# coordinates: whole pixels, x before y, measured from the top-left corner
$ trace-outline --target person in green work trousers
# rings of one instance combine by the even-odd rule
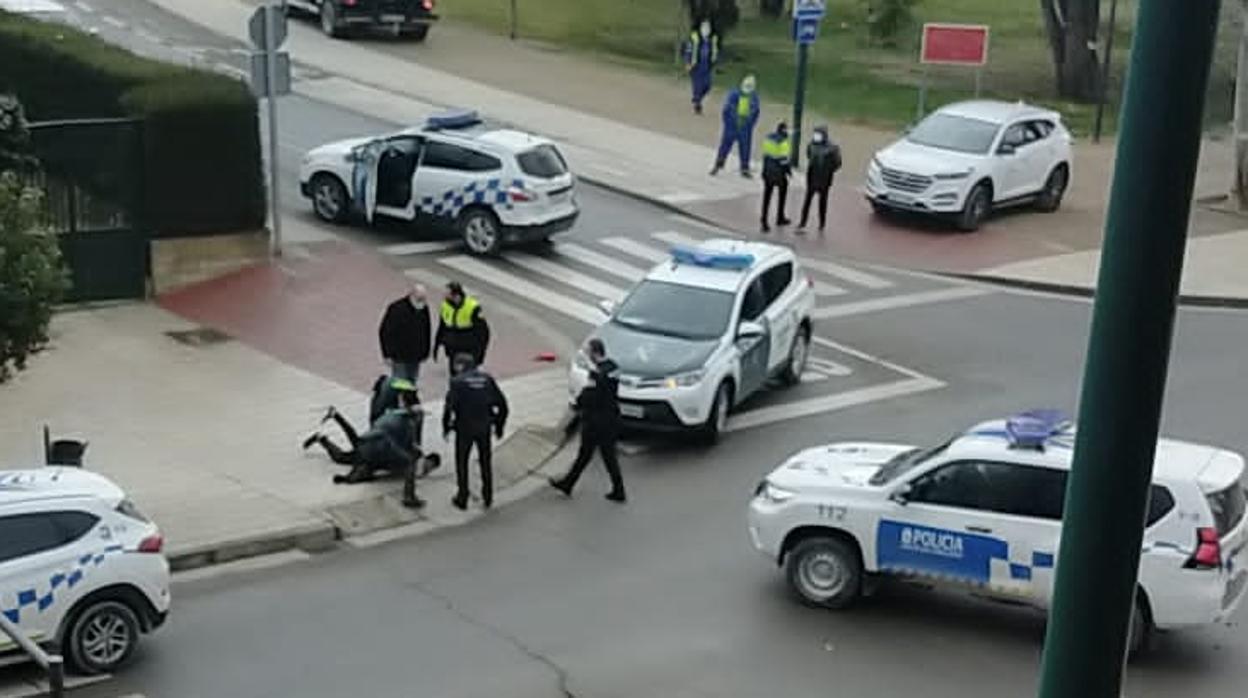
[[[713,177],[721,171],[734,144],[738,147],[741,174],[745,177],[752,177],[749,169],[752,135],[760,114],[760,104],[756,89],[756,82],[754,76],[745,76],[740,86],[729,92],[722,110],[723,131],[715,163],[710,173]]]
[[[791,222],[785,215],[785,207],[787,198],[788,182],[792,170],[791,157],[791,143],[786,122],[780,121],[773,132],[767,136],[763,144],[763,179],[764,185],[761,220],[761,231],[766,232],[770,231],[768,219],[773,192],[778,194],[778,201],[776,222],[778,226],[786,226]]]
[[[451,359],[460,354],[466,354],[472,357],[476,365],[483,364],[490,339],[490,329],[482,313],[480,303],[475,297],[467,295],[459,282],[452,281],[447,286],[445,298],[440,309],[440,322],[435,338],[432,359],[437,360],[439,348],[443,350],[448,359],[451,377],[455,376],[457,372],[456,363]]]

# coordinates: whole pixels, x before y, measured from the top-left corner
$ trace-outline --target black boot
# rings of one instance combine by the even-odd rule
[[[604,495],[607,500],[619,503],[625,503],[627,499],[625,492],[622,490],[614,490]]]
[[[549,484],[555,489],[561,492],[566,496],[570,497],[572,493],[571,489],[565,481],[554,478],[549,478]]]
[[[466,510],[467,506],[467,497],[463,495],[456,495],[451,501],[452,505],[456,508],[462,511]]]

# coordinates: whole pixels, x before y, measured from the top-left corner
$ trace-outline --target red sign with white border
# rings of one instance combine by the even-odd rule
[[[989,27],[985,25],[951,24],[944,23],[926,23],[923,27],[920,62],[926,64],[981,66],[986,64],[988,55]]]

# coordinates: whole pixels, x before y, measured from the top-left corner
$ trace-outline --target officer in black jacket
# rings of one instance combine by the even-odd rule
[[[469,489],[468,464],[472,449],[476,447],[481,471],[483,504],[486,509],[492,506],[493,494],[491,430],[495,438],[501,439],[509,412],[507,401],[494,379],[478,367],[470,354],[460,354],[453,358],[454,372],[445,402],[443,416],[443,436],[448,439],[451,431],[455,431],[455,448],[457,493],[452,500],[453,505],[460,510],[466,509]]]
[[[617,443],[620,427],[620,417],[618,399],[618,366],[607,357],[605,345],[600,339],[594,338],[587,343],[587,353],[593,366],[590,376],[590,382],[577,397],[576,407],[581,423],[581,442],[578,454],[568,473],[561,479],[551,479],[551,485],[569,496],[596,450],[600,452],[611,482],[612,488],[605,498],[622,503],[627,499],[617,456]]]

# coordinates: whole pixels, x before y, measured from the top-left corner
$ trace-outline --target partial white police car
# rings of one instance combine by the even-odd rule
[[[1072,174],[1071,137],[1057,112],[1025,104],[986,100],[952,103],[927,116],[904,136],[875,154],[868,167],[865,192],[875,212],[902,210],[951,217],[963,230],[974,231],[994,208],[1033,202],[1041,211],[1056,211],[1060,206]]]
[[[320,146],[305,154],[300,169],[300,186],[318,218],[338,224],[358,215],[370,223],[380,216],[411,222],[425,232],[452,231],[459,234],[472,254],[495,254],[504,244],[541,240],[572,228],[579,214],[574,179],[561,152],[552,141],[527,133],[488,126],[473,112],[450,112],[431,116],[424,125],[382,136],[349,139]]]
[[[77,468],[47,467],[28,470],[0,471],[0,612],[36,642],[60,649],[73,669],[83,673],[111,672],[125,663],[134,653],[141,635],[162,626],[170,607],[170,569],[162,551],[164,541],[156,526],[143,516],[116,485],[103,476]],[[0,633],[0,665],[24,659],[8,637]]]
[[[1074,427],[1056,411],[1042,410],[980,424],[933,449],[880,443],[839,443],[800,451],[765,478],[749,506],[748,529],[754,547],[785,568],[789,584],[800,599],[812,605],[835,608],[851,605],[863,591],[865,582],[893,576],[970,589],[980,595],[1046,609],[1051,600],[1066,484],[1073,452]],[[1244,458],[1234,452],[1163,438],[1158,443],[1130,642],[1133,651],[1142,649],[1152,631],[1221,622],[1231,616],[1242,600],[1248,579],[1245,524]]]
[[[789,249],[772,244],[713,238],[694,247],[674,246],[670,260],[657,264],[617,306],[604,300],[602,307],[609,318],[590,335],[601,339],[620,370],[620,413],[627,427],[660,430],[699,430],[712,441],[725,429],[728,412],[777,376],[789,384],[797,384],[806,366],[812,334],[811,314],[815,304],[812,284]],[[582,352],[571,362],[569,386],[572,400],[589,381],[589,361]]]

